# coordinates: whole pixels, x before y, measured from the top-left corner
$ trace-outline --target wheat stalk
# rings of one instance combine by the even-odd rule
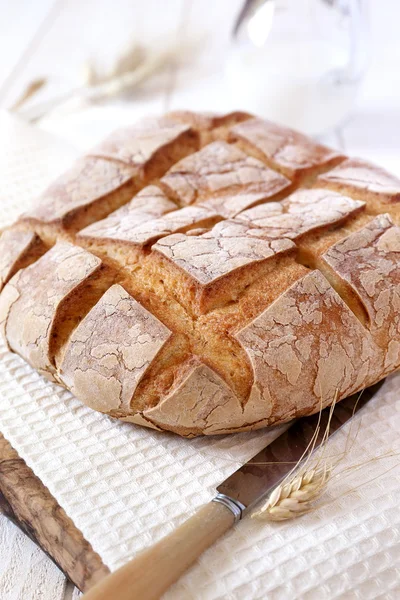
[[[328,421],[319,446],[319,455],[313,461],[313,466],[310,466],[311,456],[315,448],[320,432],[320,425],[322,406],[322,400],[317,424],[313,435],[306,449],[294,467],[280,484],[272,492],[260,510],[252,514],[252,518],[267,521],[282,521],[291,519],[305,514],[311,510],[313,504],[323,493],[333,470],[337,465],[330,465],[325,458],[325,453],[329,436],[330,426],[333,413],[338,397],[338,391],[336,391],[330,409]]]
[[[21,116],[27,120],[33,122],[63,105],[72,98],[80,98],[87,101],[104,99],[108,97],[114,97],[129,89],[137,87],[151,76],[176,59],[181,49],[177,44],[170,44],[169,46],[158,51],[148,52],[136,45],[128,47],[126,51],[119,57],[111,71],[104,73],[99,72],[93,63],[85,63],[83,71],[84,82],[77,87],[57,97],[39,103],[28,108],[24,108],[24,105],[48,80],[41,78],[31,81],[11,110],[18,111]]]
[[[28,83],[28,84],[21,94],[15,102],[10,108],[10,111],[16,111],[31,98],[41,89],[46,85],[47,79],[43,77],[39,77]]]
[[[305,514],[312,509],[312,503],[319,498],[325,489],[331,474],[331,468],[327,465],[321,468],[315,468],[309,469],[295,476],[290,480],[278,485],[273,491],[266,502],[259,511],[252,514],[252,518],[261,520],[276,521],[288,520]]]

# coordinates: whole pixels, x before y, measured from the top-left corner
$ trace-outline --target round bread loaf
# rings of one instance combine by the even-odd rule
[[[0,322],[7,344],[47,378],[68,388],[84,403],[101,412],[126,421],[187,436],[228,433],[273,425],[314,412],[379,380],[400,367],[400,181],[382,169],[359,159],[350,159],[294,131],[240,112],[218,115],[176,112],[118,131],[81,159],[43,193],[36,206],[0,237]]]

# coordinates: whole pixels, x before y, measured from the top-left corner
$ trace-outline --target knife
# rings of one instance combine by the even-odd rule
[[[319,432],[314,448],[319,447],[328,426],[330,436],[352,418],[375,394],[383,382],[380,382],[364,390],[363,395],[355,394],[337,404],[329,422],[330,412],[329,407],[317,414],[299,419],[283,433],[219,485],[216,497],[170,534],[97,584],[83,596],[83,600],[157,600],[195,562],[198,557],[241,519],[251,507],[280,483],[298,461],[302,459],[310,444],[318,426]]]

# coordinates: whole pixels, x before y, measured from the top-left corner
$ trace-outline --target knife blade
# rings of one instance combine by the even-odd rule
[[[365,406],[382,385],[382,381],[363,391],[362,395],[356,394],[338,403],[330,417],[330,408],[323,409],[320,414],[299,419],[283,433],[219,485],[216,497],[170,534],[100,582],[83,596],[83,600],[103,600],[114,598],[121,600],[155,600],[161,597],[167,590],[195,561],[201,554],[243,517],[248,509],[278,485],[303,456],[319,425],[319,431],[314,448],[319,447],[329,422],[329,438]]]

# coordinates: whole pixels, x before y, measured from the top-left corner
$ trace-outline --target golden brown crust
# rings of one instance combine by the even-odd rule
[[[171,335],[170,331],[126,292],[120,285],[113,285],[102,297],[72,334],[67,345],[60,369],[60,377],[64,384],[84,402],[91,407],[102,412],[119,411],[123,414],[129,414],[131,401],[139,381],[162,347]]]
[[[224,221],[212,227],[212,230],[198,236],[188,236],[183,234],[169,235],[155,244],[153,249],[162,254],[201,284],[208,285],[246,265],[265,260],[281,252],[291,250],[294,246],[290,241],[285,239],[271,240],[264,236],[263,230],[250,228],[242,223],[231,221]]]
[[[388,211],[393,207],[395,214],[399,214],[400,200],[400,179],[396,177],[382,168],[361,159],[355,158],[349,158],[330,171],[319,176],[314,185],[320,187],[324,187],[341,192],[354,198],[361,198],[366,202],[372,214]]]
[[[166,429],[188,437],[201,434],[210,435],[229,433],[238,429],[245,430],[266,425],[270,414],[270,406],[265,397],[254,403],[251,396],[244,407],[237,397],[222,378],[212,369],[200,361],[194,360],[182,378],[178,380],[169,394],[155,407],[145,410],[142,416],[153,425],[159,429]]]
[[[132,200],[117,210],[111,213],[107,218],[97,221],[80,231],[78,235],[81,237],[90,237],[123,240],[129,238],[129,233],[132,229],[145,222],[163,215],[171,211],[176,210],[177,206],[163,193],[161,189],[154,185],[150,185],[141,190]]]
[[[36,260],[46,251],[46,247],[42,242],[38,235],[33,232],[13,229],[10,229],[3,232],[0,238],[0,291],[9,280],[18,270],[27,266]]]
[[[322,260],[333,270],[341,281],[342,285],[349,286],[362,304],[367,314],[367,326],[373,336],[382,348],[387,349],[386,366],[389,371],[400,362],[400,228],[395,226],[389,215],[383,214],[378,216],[362,229],[334,245],[322,256]]]
[[[309,235],[303,236],[296,242],[299,248],[299,259],[303,253],[308,256],[310,262],[301,260],[302,264],[305,264],[311,268],[316,268],[315,258],[323,254],[326,250],[339,241],[352,233],[361,229],[371,221],[373,217],[364,210],[354,212],[347,220],[337,222],[326,228],[313,231]]]
[[[184,124],[188,125],[199,133],[201,147],[216,139],[226,139],[232,126],[253,117],[249,114],[241,111],[235,111],[226,114],[206,113],[195,113],[188,111],[174,111],[167,114],[166,117]]]
[[[242,415],[241,405],[238,399],[222,378],[209,367],[199,361],[195,360],[170,392],[158,405],[143,412],[143,417],[161,429],[167,429],[183,435],[191,436],[202,433],[213,433],[212,427],[215,423],[214,414],[224,409],[229,417],[222,420],[223,426],[227,427],[229,421],[235,420],[235,413]],[[196,424],[196,430],[193,430],[193,424]]]
[[[252,154],[293,181],[298,182],[306,177],[313,176],[326,169],[335,165],[343,159],[342,154],[315,142],[306,136],[293,130],[262,119],[254,118],[237,125],[231,129],[230,139],[237,142],[239,146]]]
[[[223,221],[216,225],[209,231],[198,236],[192,236],[181,234],[170,235],[158,241],[153,247],[153,252],[167,259],[172,266],[181,270],[190,281],[188,289],[191,293],[191,305],[201,313],[226,302],[231,295],[231,285],[240,292],[240,282],[243,273],[251,275],[249,268],[259,265],[264,269],[266,261],[280,254],[292,251],[296,246],[288,239],[264,239],[262,229],[253,229],[241,223],[233,221]],[[245,278],[245,286],[249,283]]]
[[[106,219],[87,228],[80,232],[79,237],[89,237],[102,238],[106,240],[116,240],[140,246],[144,246],[156,241],[160,238],[176,232],[184,232],[188,231],[193,227],[208,228],[222,218],[214,212],[204,207],[198,206],[189,206],[184,208],[170,212],[157,218],[153,218],[149,215],[147,219],[143,218],[140,223],[134,218],[128,220],[126,212],[117,216],[115,212]],[[105,223],[108,219],[109,223]]]
[[[274,183],[271,178],[271,185],[261,186],[250,186],[231,194],[211,196],[204,200],[201,200],[197,203],[213,210],[225,218],[233,218],[245,210],[273,200],[277,200],[289,193],[290,187],[287,183],[277,180]]]
[[[168,195],[174,198],[183,206],[198,202],[205,202],[209,199],[215,203],[215,196],[224,196],[224,200],[242,194],[257,194],[257,202],[260,198],[260,193],[267,200],[289,187],[290,183],[287,179],[268,168],[256,159],[248,156],[238,149],[222,141],[217,141],[207,146],[198,152],[182,160],[172,167],[160,182]],[[249,206],[255,203],[251,200]]]
[[[85,157],[77,161],[72,168],[58,178],[41,196],[37,204],[19,220],[23,223],[32,223],[38,226],[39,230],[51,237],[49,225],[56,226],[53,237],[62,230],[74,232],[84,227],[93,221],[100,219],[126,202],[139,190],[138,184],[134,177],[135,171],[127,165],[99,158]]]
[[[91,150],[90,155],[124,162],[134,168],[138,177],[147,183],[149,179],[161,176],[169,167],[188,154],[199,148],[198,134],[188,126],[164,117],[144,119],[135,125],[115,131],[103,143]]]
[[[279,423],[315,411],[331,402],[337,392],[340,399],[382,378],[400,367],[400,212],[400,181],[382,170],[361,160],[348,159],[292,130],[240,113],[211,115],[177,112],[116,132],[46,190],[39,204],[0,239],[0,282],[8,281],[0,297],[0,320],[8,345],[46,376],[65,385],[89,406],[122,420],[188,436],[248,430]]]
[[[370,336],[321,273],[313,271],[294,285],[256,319],[236,335],[248,353],[254,369],[254,383],[252,394],[256,398],[268,399],[270,404],[269,423],[285,421],[300,415],[317,411],[321,404],[325,406],[331,403],[337,392],[341,399],[376,381],[382,369],[382,355]]]
[[[162,176],[168,168],[182,158],[198,149],[199,145],[198,134],[189,127],[165,118],[145,120],[133,127],[117,131],[85,157],[77,161],[75,165],[46,190],[35,207],[21,218],[23,222],[31,223],[54,243],[54,230],[52,239],[48,224],[57,225],[57,234],[65,231],[74,233],[90,224],[103,218],[130,200],[134,194],[155,178]]]
[[[295,240],[315,230],[336,224],[360,212],[365,206],[363,202],[353,200],[335,193],[317,189],[312,190],[304,189],[296,192],[278,204],[274,203],[260,205],[237,215],[236,220],[247,224],[251,227],[262,229],[264,237],[272,239],[287,238]]]
[[[68,303],[70,310],[68,317],[73,321],[71,302],[82,303],[86,285],[101,269],[101,260],[80,248],[67,243],[58,243],[35,263],[17,273],[6,286],[0,297],[0,322],[10,349],[18,353],[40,372],[53,379],[55,372],[55,352],[54,345],[57,335],[57,326],[67,319],[64,305]]]
[[[225,114],[220,114],[208,112],[202,113],[194,113],[190,111],[179,110],[177,111],[172,111],[166,115],[166,117],[190,126],[199,131],[210,131],[216,128],[225,127],[229,127],[251,118],[251,114],[241,111],[235,111]]]

